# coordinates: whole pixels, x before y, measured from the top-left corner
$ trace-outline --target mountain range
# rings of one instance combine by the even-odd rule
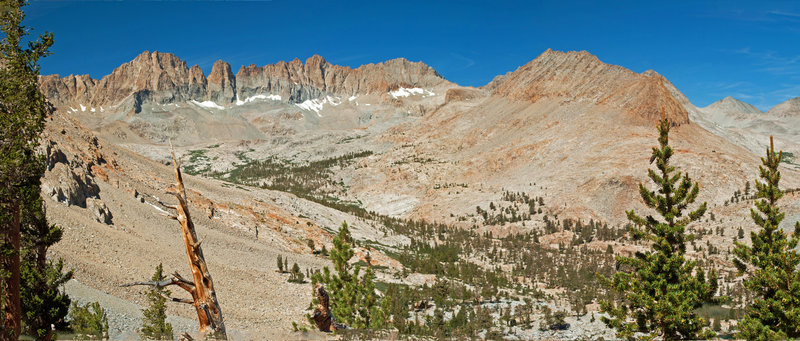
[[[675,150],[674,165],[700,183],[699,202],[708,201],[710,215],[694,228],[724,233],[703,234],[689,253],[730,272],[730,280],[721,286],[735,287],[733,264],[725,251],[711,254],[709,249],[729,250],[735,228],[750,232],[748,202],[739,198],[754,180],[770,134],[787,156],[781,170],[783,188],[800,188],[800,168],[794,158],[800,151],[800,98],[791,99],[764,113],[748,104],[729,97],[704,108],[695,107],[671,82],[654,71],[639,73],[603,62],[588,52],[546,51],[530,62],[477,88],[451,83],[427,64],[400,59],[353,68],[329,64],[320,56],[261,66],[241,66],[235,75],[227,62],[216,61],[209,75],[169,53],[145,52],[97,81],[88,76],[40,76],[41,89],[58,110],[46,128],[44,147],[49,163],[43,187],[50,220],[66,227],[65,238],[54,250],[76,268],[79,283],[71,290],[102,291],[125,308],[142,301],[138,292],[114,285],[149,277],[153,265],[165,258],[165,268],[179,268],[185,259],[169,246],[179,241],[159,199],[171,180],[170,141],[183,167],[200,234],[209,238],[204,242],[226,316],[235,330],[268,320],[286,329],[306,309],[307,290],[286,283],[270,269],[277,254],[289,255],[304,267],[317,268],[327,263],[306,246],[309,239],[330,249],[332,236],[343,220],[351,224],[361,261],[367,255],[390,270],[378,277],[390,282],[404,266],[395,257],[413,238],[388,229],[382,217],[440,223],[497,237],[536,231],[544,246],[558,251],[578,234],[567,230],[545,233],[554,220],[598,221],[618,230],[625,228],[627,210],[646,210],[638,196],[640,183],[648,184],[648,160],[657,141],[656,122],[665,116],[672,124],[669,141]],[[637,244],[620,241],[592,240],[583,245],[592,250],[637,251]],[[800,220],[800,196],[796,192],[783,198],[788,223]],[[542,200],[520,218],[521,203],[507,198],[522,194]],[[273,311],[251,299],[253,292],[285,305],[285,310]],[[412,274],[399,281],[410,285],[433,284],[436,279],[424,274]],[[192,316],[179,308],[171,308],[174,316]],[[490,215],[481,214],[495,205],[501,208]],[[254,290],[248,282],[266,283]]]

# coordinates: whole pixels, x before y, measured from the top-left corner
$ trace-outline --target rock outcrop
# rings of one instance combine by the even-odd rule
[[[92,78],[88,75],[70,75],[63,78],[58,75],[40,76],[40,83],[42,91],[55,106],[65,108],[69,107],[76,108],[80,108],[80,105],[90,103],[96,86],[98,81]]]
[[[58,163],[49,171],[57,174],[57,181],[44,181],[42,184],[42,191],[45,196],[51,197],[55,201],[62,202],[69,206],[72,205],[87,208],[87,198],[96,197],[99,192],[99,188],[87,170],[83,167],[72,167],[66,163]]]
[[[213,64],[212,70],[207,79],[208,84],[207,86],[208,92],[207,99],[220,104],[228,104],[233,102],[236,98],[236,83],[235,78],[231,70],[231,65],[221,60],[219,60]]]
[[[493,91],[495,95],[518,101],[528,101],[535,102],[543,98],[558,99],[565,101],[589,102],[608,105],[624,109],[634,122],[648,122],[659,119],[661,115],[660,111],[663,106],[669,119],[676,124],[688,123],[688,113],[670,91],[665,83],[663,76],[651,71],[639,74],[623,67],[603,63],[595,56],[585,51],[575,52],[561,52],[548,49],[535,59],[505,76],[497,77],[483,88]]]

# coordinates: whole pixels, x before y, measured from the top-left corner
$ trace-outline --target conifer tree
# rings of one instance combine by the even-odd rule
[[[172,325],[166,322],[167,315],[166,312],[166,296],[170,295],[169,291],[165,289],[157,287],[153,287],[148,290],[147,297],[149,304],[147,308],[142,310],[143,315],[141,333],[142,339],[161,340],[169,340],[173,339],[173,334]],[[160,262],[151,280],[155,282],[160,282],[166,279],[163,273],[163,267]]]
[[[23,314],[27,321],[35,323],[35,334],[40,335],[39,323],[62,314],[60,308],[56,307],[41,315],[42,310],[23,311],[20,297],[22,280],[23,233],[29,232],[33,220],[27,218],[32,214],[37,214],[42,204],[29,200],[39,194],[40,177],[44,170],[44,159],[36,153],[45,118],[52,110],[38,86],[39,58],[47,56],[53,41],[52,33],[45,33],[36,39],[27,38],[29,30],[23,26],[24,12],[22,8],[27,2],[23,0],[0,0],[0,28],[2,32],[0,42],[0,325],[0,340],[16,340],[21,332]],[[52,291],[45,293],[39,289],[50,287],[60,279],[43,261],[44,266],[32,266],[38,275],[28,272],[26,277],[37,282],[36,288],[25,288],[37,299],[46,301],[52,298],[58,300],[60,296]],[[46,307],[59,302],[26,302],[38,307]],[[43,337],[47,338],[51,333],[45,329]],[[44,280],[50,281],[47,285],[37,285]]]
[[[107,340],[109,336],[108,318],[105,309],[97,302],[93,302],[82,305],[73,302],[70,308],[69,318],[70,322],[70,326],[79,339],[90,340]]]
[[[636,253],[634,257],[616,257],[620,270],[610,278],[600,276],[602,281],[623,295],[623,300],[617,304],[607,301],[602,303],[603,311],[609,314],[602,319],[608,326],[617,330],[618,337],[629,338],[638,333],[644,339],[662,338],[666,340],[703,339],[713,336],[713,332],[705,328],[707,322],[695,312],[705,302],[711,301],[716,289],[716,277],[712,274],[707,282],[704,270],[696,266],[696,261],[685,260],[686,244],[695,237],[685,231],[687,224],[700,219],[706,209],[706,203],[700,204],[698,208],[688,213],[684,212],[697,198],[699,187],[688,175],[677,173],[669,161],[674,152],[667,142],[671,123],[665,118],[658,123],[659,146],[652,149],[652,160],[656,161],[658,173],[652,169],[648,170],[649,178],[656,184],[656,191],[650,190],[641,183],[638,190],[646,206],[660,214],[661,220],[649,214],[643,218],[633,210],[627,211],[627,217],[632,223],[628,230],[635,239],[649,242],[651,250]]]
[[[48,225],[38,186],[31,186],[24,191],[24,206],[27,214],[22,217],[22,228],[21,289],[20,294],[24,332],[39,340],[53,340],[54,326],[58,329],[63,329],[66,325],[65,321],[71,301],[61,288],[73,276],[73,271],[63,272],[64,261],[60,259],[54,262],[47,260],[47,253],[50,247],[61,240],[63,230],[56,225]]]
[[[760,230],[751,232],[752,247],[737,242],[734,251],[736,256],[735,263],[740,272],[750,275],[745,281],[745,286],[754,296],[754,302],[749,305],[745,316],[738,326],[740,332],[738,337],[750,340],[771,340],[800,338],[800,269],[800,254],[795,250],[800,236],[800,222],[796,222],[792,235],[787,234],[779,226],[785,215],[776,204],[783,195],[783,191],[778,187],[781,175],[778,169],[782,158],[782,152],[775,153],[771,137],[770,144],[759,168],[760,178],[765,182],[755,181],[756,196],[755,209],[751,208],[751,217]]]
[[[347,224],[344,222],[333,241],[334,247],[330,252],[330,258],[334,265],[335,274],[328,267],[324,267],[322,273],[318,272],[312,275],[312,288],[318,283],[325,285],[330,293],[330,303],[331,311],[337,322],[342,323],[356,329],[373,328],[381,328],[385,322],[384,312],[381,308],[381,303],[375,293],[374,274],[371,267],[367,267],[365,273],[361,275],[361,265],[351,266],[348,261],[354,256],[353,241]],[[311,303],[316,306],[316,301]]]

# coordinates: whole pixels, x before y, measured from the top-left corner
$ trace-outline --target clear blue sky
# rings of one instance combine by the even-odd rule
[[[42,74],[88,74],[98,79],[145,50],[172,52],[192,65],[199,64],[207,73],[215,60],[222,59],[230,63],[235,71],[242,65],[261,65],[319,54],[332,63],[354,66],[400,57],[429,64],[450,80],[463,85],[482,86],[498,75],[516,69],[549,48],[560,50],[588,50],[605,62],[624,66],[638,72],[653,69],[667,77],[698,106],[705,106],[729,94],[765,110],[790,98],[800,96],[800,2],[676,1],[594,1],[580,2],[558,1],[303,1],[275,0],[243,2],[35,2],[26,8],[28,16],[25,23],[37,32],[50,31],[55,35],[54,55],[42,60]]]

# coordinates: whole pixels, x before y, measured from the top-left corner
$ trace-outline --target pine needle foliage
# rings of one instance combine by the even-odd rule
[[[142,323],[142,327],[140,331],[142,339],[155,340],[169,340],[173,339],[173,332],[172,325],[166,322],[167,315],[166,312],[166,297],[171,293],[163,288],[153,287],[148,290],[147,297],[149,304],[147,308],[142,310],[143,316]],[[163,273],[163,267],[161,262],[156,268],[151,280],[155,282],[163,281],[166,277]]]
[[[781,175],[778,169],[783,156],[782,152],[775,153],[772,137],[769,146],[759,168],[760,177],[763,182],[755,180],[756,196],[755,208],[751,208],[751,217],[759,229],[750,233],[752,247],[736,242],[734,253],[736,257],[735,264],[741,273],[749,275],[745,282],[745,287],[754,294],[754,301],[748,307],[745,317],[738,325],[740,332],[737,337],[751,340],[772,340],[800,338],[800,269],[800,254],[795,250],[800,236],[800,222],[797,222],[791,235],[783,231],[780,227],[785,215],[777,205],[777,201],[782,197],[784,193],[779,187]]]
[[[312,275],[312,288],[318,283],[322,283],[327,287],[330,294],[330,305],[332,314],[338,323],[342,323],[354,329],[365,329],[369,328],[378,329],[383,327],[385,320],[379,297],[375,294],[375,276],[371,267],[367,268],[361,276],[361,266],[357,264],[353,266],[348,262],[354,255],[353,240],[347,225],[344,221],[333,241],[334,246],[330,253],[330,258],[334,265],[335,274],[328,267],[324,267],[322,272],[318,272]],[[312,302],[312,306],[317,304]]]
[[[14,339],[18,337],[16,328],[22,321],[23,331],[38,340],[51,340],[54,335],[53,326],[64,327],[70,300],[60,287],[72,277],[72,271],[63,272],[63,263],[60,259],[54,262],[47,259],[48,248],[61,239],[62,231],[59,227],[48,224],[40,195],[41,177],[45,170],[45,158],[37,152],[46,117],[54,110],[38,87],[39,59],[47,56],[53,43],[53,34],[47,32],[37,37],[29,37],[31,29],[22,25],[25,15],[23,8],[28,2],[23,0],[0,0],[0,99],[0,263],[4,264],[0,270],[0,316],[11,319],[0,324],[13,327],[0,331],[7,338]]]
[[[645,340],[659,339],[670,340],[707,339],[715,334],[706,327],[707,323],[696,311],[703,303],[711,301],[717,288],[716,277],[713,270],[707,281],[703,268],[698,268],[696,262],[685,259],[686,245],[695,237],[685,231],[689,223],[699,220],[706,210],[706,203],[700,204],[695,210],[686,212],[689,205],[695,203],[699,190],[698,184],[690,179],[689,175],[677,173],[669,161],[674,152],[667,141],[671,123],[665,118],[658,123],[659,146],[652,149],[652,158],[656,163],[657,170],[649,169],[648,176],[656,186],[655,192],[640,184],[639,193],[647,207],[656,211],[661,219],[649,215],[642,217],[633,210],[627,211],[627,218],[632,222],[628,231],[634,239],[649,242],[650,250],[636,253],[634,257],[616,256],[619,270],[611,277],[598,276],[612,289],[621,294],[623,299],[616,304],[608,301],[602,302],[602,308],[609,316],[601,318],[608,326],[617,330],[618,337]]]
[[[70,326],[79,339],[94,340],[105,340],[109,338],[108,318],[104,308],[97,302],[88,303],[84,305],[80,305],[75,302],[73,302],[70,308],[69,316],[70,320]]]
[[[64,272],[64,261],[60,258],[55,261],[47,259],[48,249],[62,239],[63,231],[59,226],[48,224],[38,185],[26,187],[23,191],[23,212],[27,213],[22,217],[21,284],[20,297],[22,312],[23,332],[39,340],[52,340],[55,332],[53,325],[57,331],[66,327],[65,319],[67,315],[71,301],[63,289],[64,284],[72,278],[73,274],[72,270]]]

